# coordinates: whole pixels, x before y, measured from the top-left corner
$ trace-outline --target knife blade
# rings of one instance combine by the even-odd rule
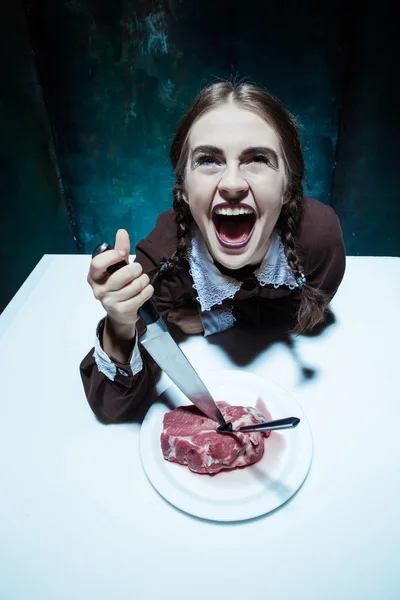
[[[147,326],[147,331],[138,339],[159,366],[170,378],[173,382],[196,407],[207,416],[221,425],[228,425],[209,391],[188,359],[170,334],[165,323],[159,314],[153,300],[147,300],[137,312]],[[103,243],[97,246],[93,252],[92,257],[111,249],[110,245]],[[127,261],[121,261],[106,270],[111,273],[126,265]]]
[[[147,323],[147,330],[140,338],[141,343],[156,362],[175,384],[196,407],[207,416],[221,424],[227,423],[207,388],[185,355],[170,334],[165,323],[158,313],[154,303],[150,300],[145,303],[139,311],[140,317]]]

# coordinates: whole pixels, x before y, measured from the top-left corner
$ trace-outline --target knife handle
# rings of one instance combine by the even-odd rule
[[[156,307],[153,301],[150,299],[144,303],[138,311],[139,315],[146,324],[146,325],[150,325],[156,322],[161,318]]]
[[[100,244],[94,249],[94,250],[92,254],[92,259],[99,254],[112,249],[114,248],[105,242],[104,242]],[[107,273],[112,274],[124,266],[128,265],[128,261],[123,260],[119,262],[115,264],[114,264],[107,268]]]
[[[146,325],[150,325],[154,323],[160,319],[160,316],[154,303],[150,298],[142,305],[138,311],[139,315],[146,324]],[[106,251],[113,249],[110,245],[104,242],[96,246],[92,254],[92,258]],[[123,260],[115,264],[114,264],[107,268],[107,272],[111,274],[130,263],[126,262],[128,261]]]

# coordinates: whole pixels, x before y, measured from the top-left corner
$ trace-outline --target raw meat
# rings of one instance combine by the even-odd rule
[[[194,406],[186,406],[175,409],[164,416],[163,429],[161,436],[161,446],[164,459],[186,465],[192,472],[212,475],[224,470],[229,470],[254,464],[261,459],[264,453],[264,438],[268,436],[270,432],[260,432],[223,434],[216,431],[218,424],[204,415]],[[265,416],[255,408],[233,406],[220,401],[218,405],[227,422],[232,422],[235,428],[260,422],[265,421]]]

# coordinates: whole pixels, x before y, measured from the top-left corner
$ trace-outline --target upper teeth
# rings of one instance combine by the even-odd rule
[[[232,216],[246,214],[251,214],[254,212],[250,209],[241,207],[241,208],[236,207],[234,208],[226,208],[218,207],[214,210],[217,215],[221,215]]]

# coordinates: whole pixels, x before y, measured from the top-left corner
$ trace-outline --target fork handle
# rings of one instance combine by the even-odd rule
[[[288,418],[254,424],[246,426],[240,427],[238,431],[240,432],[255,431],[268,431],[286,429],[291,429],[296,427],[300,423],[300,419],[296,417],[290,417]]]

